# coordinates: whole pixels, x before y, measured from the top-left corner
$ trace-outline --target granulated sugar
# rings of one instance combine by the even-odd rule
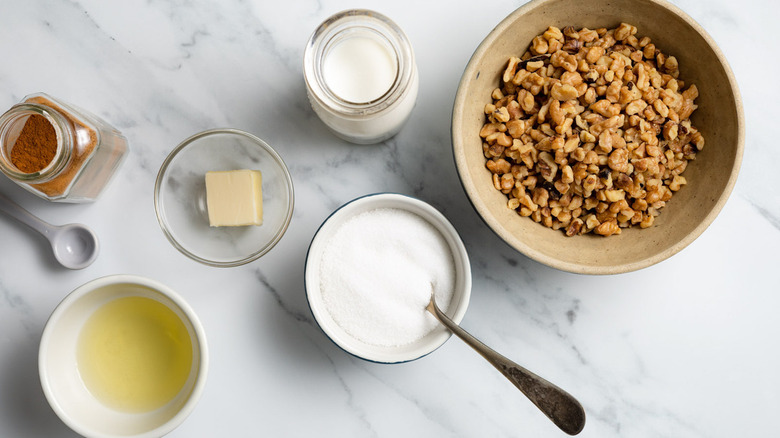
[[[414,213],[394,208],[381,208],[361,213],[343,223],[326,245],[320,265],[320,287],[325,307],[338,325],[353,337],[375,346],[398,346],[408,344],[420,339],[436,327],[438,323],[425,309],[430,299],[432,287],[436,295],[437,304],[446,311],[449,306],[455,284],[455,267],[450,249],[442,234],[427,221]]]

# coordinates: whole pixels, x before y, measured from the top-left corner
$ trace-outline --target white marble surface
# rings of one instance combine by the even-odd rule
[[[427,358],[403,365],[378,365],[350,357],[328,341],[313,321],[303,290],[303,266],[307,245],[321,221],[340,204],[369,192],[392,191],[415,195],[439,208],[459,230],[470,253],[474,280],[473,295],[463,325],[491,345],[570,391],[582,401],[589,418],[582,437],[775,437],[780,401],[780,287],[777,280],[780,240],[780,193],[776,189],[776,129],[780,94],[773,78],[780,69],[775,40],[779,6],[773,0],[678,0],[674,2],[703,25],[720,45],[737,76],[745,104],[747,140],[741,175],[732,196],[717,220],[695,243],[667,261],[635,273],[603,277],[578,276],[539,265],[509,248],[487,229],[470,206],[458,182],[450,150],[449,116],[460,73],[483,36],[523,1],[461,2],[433,1],[363,2],[359,5],[383,12],[404,27],[417,52],[421,93],[411,121],[397,137],[379,146],[353,147],[329,134],[307,104],[301,70],[303,47],[311,31],[328,15],[357,5],[339,0],[278,2],[257,0],[239,2],[134,0],[106,1],[5,0],[0,15],[0,109],[9,107],[30,92],[44,91],[93,111],[113,123],[128,136],[133,151],[102,199],[91,205],[49,204],[0,177],[0,190],[36,214],[54,223],[83,222],[93,227],[102,239],[102,252],[95,264],[80,272],[57,267],[44,241],[5,217],[0,218],[0,437],[63,437],[75,435],[54,415],[41,392],[37,372],[37,344],[48,315],[67,293],[87,280],[114,273],[140,274],[163,282],[182,293],[199,315],[210,339],[211,365],[208,383],[200,405],[171,437],[314,436],[364,437],[375,436],[547,437],[564,436],[533,405],[470,349],[454,338]],[[153,182],[163,158],[179,141],[196,132],[216,126],[249,130],[274,145],[290,167],[297,195],[294,217],[284,240],[262,259],[240,268],[212,269],[187,259],[168,244],[158,226],[153,210]]]

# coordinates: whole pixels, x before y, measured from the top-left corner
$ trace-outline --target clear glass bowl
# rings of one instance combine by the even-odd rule
[[[230,267],[242,265],[257,259],[269,251],[283,236],[291,220],[294,203],[293,183],[289,172],[283,160],[267,143],[253,135],[236,129],[213,129],[196,134],[185,140],[172,151],[163,163],[156,179],[154,199],[158,221],[166,237],[179,251],[194,260],[210,266],[221,267]],[[205,176],[206,171],[220,171],[249,169],[262,171],[263,211],[263,224],[259,226],[225,227],[210,227],[206,205]]]

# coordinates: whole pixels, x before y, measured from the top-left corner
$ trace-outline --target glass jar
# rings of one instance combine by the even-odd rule
[[[126,139],[120,132],[98,117],[45,94],[41,93],[27,96],[20,103],[13,106],[0,117],[0,170],[13,181],[34,194],[48,200],[63,202],[90,202],[95,200],[107,184],[125,156],[128,148]]]
[[[334,15],[323,22],[311,36],[305,49],[303,71],[308,95],[312,108],[322,121],[338,136],[353,143],[368,144],[384,141],[397,133],[409,117],[416,101],[418,89],[418,74],[413,51],[410,43],[403,31],[390,19],[379,13],[367,10],[347,10]]]

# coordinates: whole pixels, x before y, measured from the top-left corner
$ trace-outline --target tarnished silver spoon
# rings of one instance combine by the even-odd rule
[[[524,394],[555,424],[563,431],[570,435],[575,435],[583,430],[585,423],[585,413],[583,408],[577,400],[567,392],[548,381],[524,368],[495,351],[468,333],[442,312],[436,304],[433,293],[426,309],[454,334],[465,342],[480,354],[514,384]]]
[[[41,234],[49,240],[56,260],[63,266],[70,269],[82,269],[90,265],[97,257],[99,250],[99,243],[94,232],[82,224],[69,224],[58,226],[50,224],[38,218],[2,194],[0,194],[0,211],[30,227]]]

